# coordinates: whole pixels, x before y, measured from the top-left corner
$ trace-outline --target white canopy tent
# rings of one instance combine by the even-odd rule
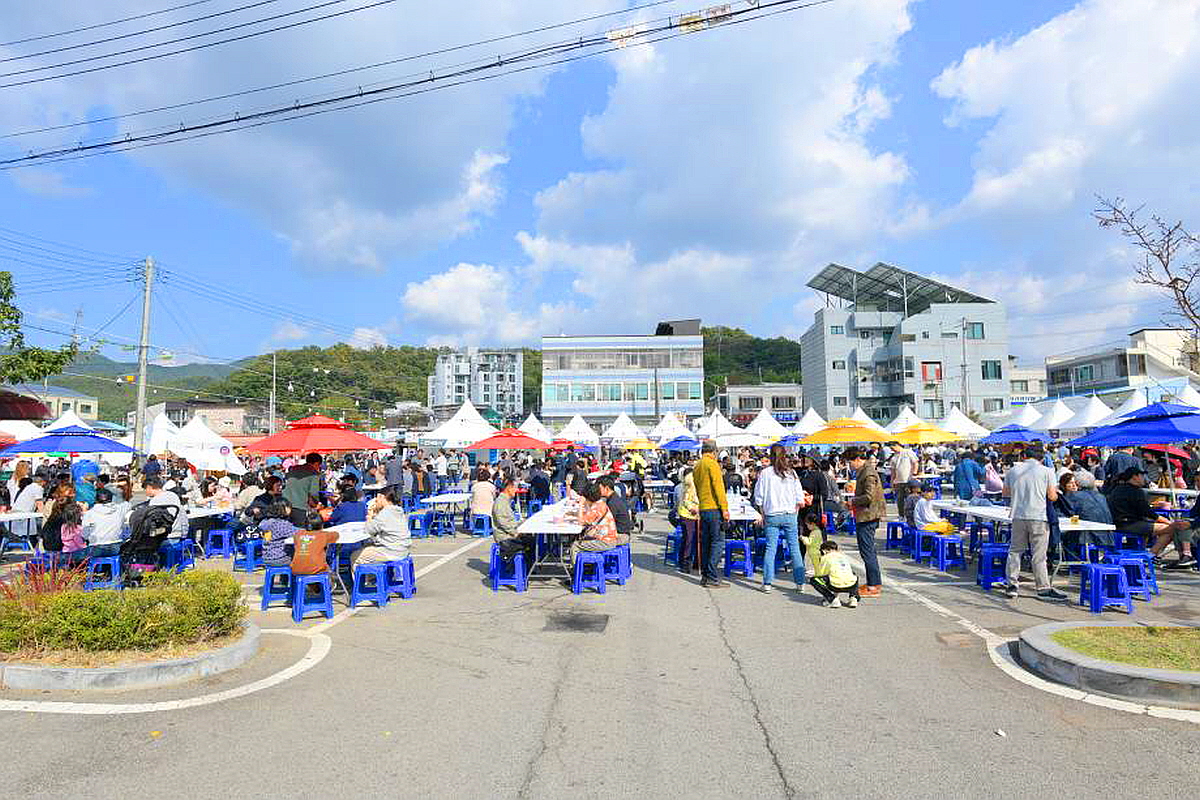
[[[615,420],[601,433],[601,439],[605,439],[618,446],[636,439],[646,438],[644,433],[629,417],[625,412],[621,412]]]
[[[715,439],[722,435],[745,432],[732,423],[717,409],[710,416],[703,419],[696,428],[695,435],[702,438]]]
[[[420,442],[453,449],[463,448],[496,434],[497,430],[482,417],[468,398],[451,418],[433,430],[420,436]]]
[[[1125,414],[1138,410],[1149,404],[1144,390],[1138,388],[1133,390],[1132,394],[1126,400],[1103,419],[1098,422],[1096,426],[1104,426],[1117,423],[1123,420]]]
[[[1096,427],[1106,417],[1111,413],[1111,409],[1094,395],[1089,398],[1088,402],[1069,419],[1060,426],[1060,430],[1083,430]]]
[[[1183,390],[1177,396],[1175,401],[1179,404],[1200,407],[1200,393],[1188,383]]]
[[[15,438],[18,442],[23,441],[42,435],[44,431],[26,420],[0,420],[0,433],[6,434]]]
[[[774,418],[766,408],[762,408],[747,427],[746,432],[774,441],[789,435],[787,429]]]
[[[919,418],[907,403],[902,408],[896,418],[883,428],[887,433],[898,433],[914,425],[925,422]]]
[[[581,416],[576,414],[558,434],[557,438],[564,439],[589,446],[598,447],[600,443],[600,437],[586,422]]]
[[[1075,413],[1059,398],[1042,415],[1036,424],[1035,429],[1041,431],[1059,430],[1063,428],[1065,423],[1073,417]]]
[[[825,427],[826,421],[811,406],[791,429],[791,433],[802,436],[810,435]]]
[[[92,430],[93,427],[80,418],[73,410],[67,410],[56,420],[46,426],[42,432],[54,431],[73,426]]]
[[[740,429],[736,432],[720,434],[715,437],[715,443],[720,448],[762,447],[771,443],[772,439],[744,430]]]
[[[161,412],[147,425],[144,437],[144,451],[147,455],[151,454],[160,455],[168,451],[169,441],[179,435],[181,429],[167,417],[165,413]]]
[[[238,475],[244,474],[246,470],[239,458],[234,453],[232,443],[212,431],[206,424],[201,415],[196,415],[168,441],[167,448],[171,453],[186,460],[198,469],[220,471]]]
[[[986,428],[974,422],[956,406],[951,408],[940,425],[942,429],[963,437],[972,439],[988,435]]]
[[[667,412],[663,417],[647,434],[647,438],[657,442],[663,442],[670,441],[681,436],[694,437],[693,433],[689,430],[684,422],[676,412]]]
[[[886,431],[866,414],[861,407],[856,406],[850,418],[860,422],[873,430],[881,433]]]
[[[1036,429],[1041,418],[1041,413],[1032,405],[1027,404],[1020,407],[1011,417],[1004,421],[1003,425],[1017,425],[1031,429]]]
[[[554,438],[548,428],[531,412],[526,420],[517,428],[524,433],[540,441],[549,443]]]

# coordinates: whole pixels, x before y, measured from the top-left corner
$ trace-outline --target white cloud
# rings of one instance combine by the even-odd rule
[[[313,333],[309,329],[290,320],[285,320],[277,325],[268,340],[269,342],[277,344],[283,344],[301,341],[312,337]]]
[[[84,197],[92,194],[94,190],[90,187],[72,186],[61,172],[46,169],[30,168],[21,170],[16,170],[9,173],[14,183],[25,191],[38,196],[52,198],[67,198]]]
[[[381,328],[363,327],[357,327],[346,342],[357,349],[370,349],[374,347],[380,347],[387,346],[389,342],[387,337]]]

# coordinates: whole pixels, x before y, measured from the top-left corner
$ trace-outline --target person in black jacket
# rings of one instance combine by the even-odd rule
[[[1109,508],[1117,531],[1155,539],[1149,548],[1156,561],[1166,546],[1179,537],[1179,559],[1168,567],[1180,569],[1196,565],[1191,553],[1190,538],[1191,521],[1186,519],[1172,521],[1157,514],[1149,504],[1145,490],[1146,472],[1141,466],[1134,465],[1122,471],[1107,497]]]
[[[633,516],[630,511],[627,498],[616,488],[616,482],[612,476],[604,475],[597,480],[601,495],[605,500],[613,517],[620,544],[628,544],[634,527]]]

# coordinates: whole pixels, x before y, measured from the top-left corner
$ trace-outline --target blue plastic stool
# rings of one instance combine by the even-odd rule
[[[47,572],[52,571],[58,568],[58,562],[59,558],[57,553],[43,551],[43,552],[32,557],[24,562],[24,573],[26,577],[30,577],[34,572],[39,571]]]
[[[741,570],[746,577],[751,577],[754,573],[754,556],[751,542],[738,539],[731,539],[725,541],[725,553],[724,576],[729,577],[734,569]]]
[[[122,589],[121,561],[119,556],[104,556],[88,559],[84,589],[88,591],[99,589]],[[107,577],[101,578],[100,573],[103,568]]]
[[[13,536],[5,536],[0,538],[0,559],[1,561],[8,551],[17,552],[34,553],[34,548],[28,538]]]
[[[913,527],[911,529],[913,536],[913,546],[911,552],[911,556],[917,563],[932,562],[934,547],[933,541],[938,534]]]
[[[590,588],[594,589],[600,594],[606,594],[605,561],[605,552],[593,551],[581,551],[576,555],[573,569],[572,592],[577,595],[583,593],[584,589]],[[587,576],[590,571],[591,577]]]
[[[1009,549],[1007,544],[991,543],[982,543],[977,562],[977,585],[981,587],[986,591],[990,591],[993,583],[1006,584],[1006,578],[1005,573]]]
[[[963,547],[963,541],[961,536],[956,534],[942,534],[933,538],[934,555],[931,562],[940,571],[947,571],[953,566],[960,566],[965,569],[967,564]]]
[[[825,512],[825,524],[826,532],[830,534],[836,533],[836,524],[834,512]]]
[[[380,609],[388,603],[388,580],[387,576],[388,568],[385,563],[372,563],[370,564],[361,564],[355,567],[351,591],[351,607],[355,607],[362,601],[373,601]]]
[[[617,545],[612,549],[604,552],[604,571],[606,580],[614,580],[623,587],[629,575],[629,554],[627,545]]]
[[[853,514],[846,514],[845,521],[846,533],[849,535],[856,535],[857,531],[857,521]]]
[[[452,536],[456,533],[452,516],[443,510],[434,510],[429,513],[429,527],[431,535],[440,537],[446,535]]]
[[[301,622],[306,613],[312,611],[323,613],[326,618],[332,618],[334,614],[332,602],[332,586],[329,572],[316,575],[293,575],[292,616],[295,623]],[[310,600],[307,596],[307,590],[308,586],[318,586],[321,590],[321,598]]]
[[[274,602],[282,602],[287,605],[291,605],[292,593],[292,575],[290,566],[265,566],[264,581],[260,591],[261,597],[260,610],[265,610]],[[276,586],[275,578],[284,578],[280,586]]]
[[[1131,596],[1140,596],[1144,601],[1150,602],[1152,592],[1146,562],[1138,556],[1130,556],[1117,559],[1116,564],[1125,571],[1129,591]]]
[[[470,529],[472,534],[478,536],[490,536],[492,532],[492,526],[491,517],[487,515],[476,514],[472,516]]]
[[[203,558],[217,555],[223,558],[231,558],[233,553],[233,539],[232,530],[215,528],[205,533]]]
[[[542,501],[537,499],[531,499],[528,503],[528,514],[531,516],[540,511],[543,507]]]
[[[195,567],[191,540],[183,539],[167,540],[160,545],[159,552],[160,560],[164,569],[173,570],[180,574],[186,569]]]
[[[497,592],[501,586],[512,586],[516,592],[525,592],[528,587],[524,553],[519,551],[513,554],[512,558],[507,562],[501,557],[499,544],[492,544],[489,572],[493,591]]]
[[[1107,605],[1122,605],[1129,614],[1133,613],[1132,602],[1125,570],[1120,565],[1088,564],[1082,573],[1080,584],[1080,605],[1087,605],[1092,613],[1101,613]]]
[[[1156,570],[1153,560],[1153,555],[1147,550],[1119,550],[1105,556],[1104,560],[1114,563],[1123,563],[1124,559],[1139,559],[1144,563],[1144,567],[1142,579],[1153,594],[1160,594],[1159,588],[1156,576]],[[1133,585],[1131,580],[1131,592]]]
[[[680,552],[682,546],[683,534],[681,530],[677,527],[675,531],[667,535],[665,540],[663,557],[665,563],[678,565]]]
[[[423,513],[413,512],[408,514],[408,521],[411,538],[426,538],[430,535],[430,531],[432,520],[432,512],[425,512]]]
[[[253,572],[263,566],[262,558],[263,554],[263,539],[247,539],[235,544],[235,553],[232,568],[235,571]]]
[[[386,577],[389,596],[396,593],[405,599],[411,598],[416,593],[415,572],[411,556],[406,558],[385,562],[387,569]]]
[[[903,532],[905,523],[902,521],[888,521],[886,529],[884,549],[899,549],[903,537]]]

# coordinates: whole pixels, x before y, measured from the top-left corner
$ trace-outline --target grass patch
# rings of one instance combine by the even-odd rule
[[[1191,671],[1200,671],[1200,629],[1184,627],[1080,627],[1054,633],[1051,637],[1058,644],[1093,658],[1151,668]]]

